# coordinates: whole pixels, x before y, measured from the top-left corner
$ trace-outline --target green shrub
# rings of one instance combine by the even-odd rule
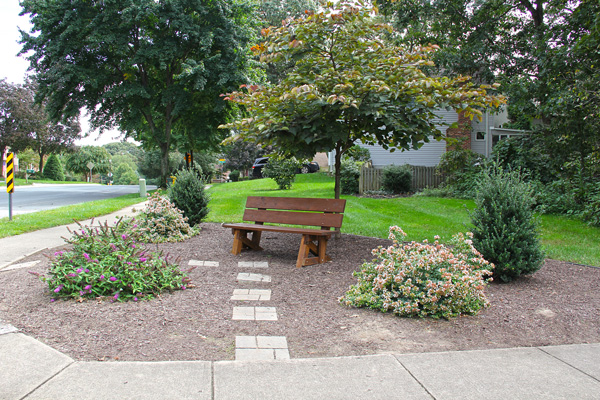
[[[57,181],[64,181],[65,178],[63,169],[59,159],[55,154],[51,154],[48,158],[44,167],[43,171],[43,175],[45,179]]]
[[[544,261],[544,256],[538,236],[537,224],[533,214],[534,197],[532,187],[523,180],[520,171],[504,171],[495,163],[482,172],[475,203],[477,208],[471,213],[471,221],[474,226],[474,244],[484,258],[495,264],[494,276],[506,282],[514,279],[523,274],[530,274],[540,269]]]
[[[80,229],[72,233],[72,237],[65,240],[74,246],[72,250],[56,252],[47,276],[35,273],[47,284],[53,301],[59,298],[93,299],[100,298],[109,298],[113,301],[119,301],[151,299],[163,292],[186,288],[191,280],[179,269],[178,265],[168,262],[167,258],[147,250],[135,240],[135,235],[128,234],[134,222],[120,219],[113,228],[106,223],[98,227],[84,226],[80,225]]]
[[[168,198],[161,196],[159,192],[155,192],[150,196],[146,206],[138,218],[136,223],[133,228],[135,233],[141,241],[150,243],[173,242],[179,242],[189,238],[197,234],[200,230],[187,224],[188,218],[183,216],[182,211],[177,208],[170,202]]]
[[[272,178],[277,184],[279,189],[284,190],[290,189],[295,179],[295,176],[300,164],[294,157],[286,157],[276,156],[269,158],[269,162],[262,168],[262,175],[267,178]]]
[[[595,193],[591,195],[585,205],[585,207],[582,215],[585,221],[587,221],[590,225],[595,226],[600,226],[600,191],[598,188]]]
[[[170,199],[174,206],[181,210],[183,214],[188,220],[190,225],[194,226],[198,224],[207,216],[209,211],[208,204],[210,199],[205,190],[205,185],[194,171],[182,170],[177,173],[175,183],[170,186],[168,194]]]
[[[469,149],[465,149],[461,146],[455,147],[445,152],[441,157],[438,167],[439,172],[445,176],[445,182],[447,186],[453,193],[455,197],[466,198],[475,198],[477,183],[479,180],[479,176],[485,163],[483,157]]]
[[[343,160],[341,163],[340,175],[341,193],[344,194],[355,194],[359,192],[359,184],[360,172],[358,164],[356,162],[349,160]]]
[[[233,170],[229,175],[229,177],[232,182],[236,182],[239,181],[240,177],[240,171],[236,170]]]
[[[139,180],[138,176],[128,163],[122,163],[117,166],[114,175],[114,185],[129,185],[138,184]]]
[[[349,291],[339,299],[342,304],[357,307],[367,307],[385,312],[389,311],[400,316],[412,316],[440,318],[448,318],[466,314],[475,314],[482,308],[489,305],[484,293],[484,288],[489,281],[493,265],[484,260],[472,245],[471,241],[462,234],[455,235],[447,247],[436,240],[433,244],[412,242],[408,244],[400,242],[406,235],[398,226],[390,227],[390,237],[393,241],[392,246],[385,248],[381,246],[371,252],[376,258],[371,262],[363,263],[362,269],[353,274],[358,280],[357,284],[350,287]]]
[[[407,165],[400,166],[392,165],[384,167],[381,179],[381,184],[384,191],[397,194],[410,192],[412,184],[412,169]]]

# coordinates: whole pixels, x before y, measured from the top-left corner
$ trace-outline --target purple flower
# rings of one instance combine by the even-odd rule
[[[56,293],[59,293],[63,287],[63,285],[59,285],[58,287],[54,289],[55,294]]]
[[[99,278],[99,280],[104,280],[105,278],[104,274],[103,276],[102,274]]]
[[[88,261],[90,260],[90,258],[88,254],[87,253],[83,253],[84,258]]]
[[[77,276],[76,275],[75,273],[69,273],[68,276],[73,277]]]
[[[85,269],[85,272],[88,273],[91,271],[89,269]]]
[[[122,236],[122,239],[126,240],[124,239],[127,239],[127,235],[126,234],[122,234],[121,238]]]
[[[181,290],[186,290],[187,289],[186,286],[181,286]]]
[[[119,293],[116,293],[113,298],[115,299],[113,300],[117,300],[119,297]]]
[[[134,248],[136,247],[135,244],[132,244],[131,247]]]
[[[114,251],[118,250],[117,249],[115,245],[111,243],[110,245],[113,250]]]
[[[148,258],[142,257],[138,260],[140,260],[140,262],[144,262],[148,260],[146,259]]]
[[[51,302],[55,302],[55,299],[53,298],[49,301]]]
[[[132,265],[132,262],[127,262],[127,265]]]
[[[88,285],[83,288],[86,290],[90,290],[92,286],[90,285]]]
[[[86,293],[83,291],[78,292],[80,293],[80,296],[82,296]]]
[[[133,298],[134,301],[138,301],[138,298],[136,297]]]
[[[133,228],[137,228],[138,226],[139,225],[135,224],[134,223]]]
[[[112,276],[108,279],[113,282],[118,280],[117,279],[117,278],[113,276]]]
[[[80,273],[83,272],[83,269],[79,268],[76,270],[76,273]]]

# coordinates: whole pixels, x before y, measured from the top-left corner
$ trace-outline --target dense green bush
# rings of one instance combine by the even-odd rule
[[[465,149],[461,146],[456,146],[442,154],[438,168],[439,172],[445,176],[445,183],[447,188],[452,191],[454,197],[467,198],[474,198],[476,192],[476,188],[484,161],[483,157],[469,149]]]
[[[73,246],[72,250],[56,252],[47,276],[35,273],[47,284],[53,301],[59,298],[93,299],[102,298],[109,298],[113,301],[120,301],[150,299],[165,291],[184,289],[190,284],[190,279],[179,269],[178,265],[171,263],[162,255],[148,251],[136,241],[135,236],[129,233],[133,228],[133,221],[119,220],[114,227],[106,223],[100,227],[84,226],[72,233],[72,238],[65,240]]]
[[[514,279],[523,274],[530,274],[540,269],[544,261],[544,256],[538,236],[537,224],[533,214],[534,197],[531,185],[525,182],[520,171],[505,171],[495,163],[483,171],[478,187],[476,199],[476,208],[471,214],[471,221],[474,226],[473,232],[474,236],[473,240],[475,248],[482,254],[485,259],[495,264],[494,276],[506,282]]]
[[[236,182],[239,181],[240,175],[240,171],[236,170],[234,170],[230,172],[229,177],[232,182]]]
[[[389,165],[384,168],[382,173],[381,182],[382,188],[384,191],[397,194],[410,192],[412,185],[412,169],[407,165],[400,166],[394,165]]]
[[[138,236],[141,241],[149,243],[174,242],[179,242],[189,238],[197,234],[199,229],[189,226],[187,217],[184,217],[182,212],[170,202],[168,198],[161,196],[159,192],[155,192],[150,196],[146,206],[137,219],[132,231]]]
[[[182,170],[175,175],[176,181],[170,186],[168,194],[171,201],[175,206],[182,211],[184,216],[188,219],[190,225],[194,226],[198,224],[207,216],[209,211],[208,204],[210,199],[208,194],[205,190],[205,185],[194,171]]]
[[[341,163],[340,175],[341,193],[344,194],[355,194],[359,192],[359,188],[360,170],[357,162],[349,160],[343,160]]]
[[[370,151],[366,148],[364,148],[358,145],[354,145],[344,153],[344,159],[346,159],[357,162],[366,162],[370,160]]]
[[[600,226],[600,189],[597,188],[595,192],[589,197],[589,201],[586,204],[583,213],[584,220],[588,221],[589,224],[595,226]]]
[[[300,164],[294,157],[286,157],[276,156],[269,158],[269,162],[262,168],[262,175],[267,178],[272,178],[277,184],[279,189],[283,190],[290,189],[295,179],[295,176]]]
[[[45,179],[57,181],[65,181],[64,172],[62,166],[59,159],[55,154],[51,154],[48,158],[44,167],[43,171],[43,175]]]
[[[489,304],[483,292],[493,268],[473,247],[471,241],[462,234],[455,235],[447,247],[436,240],[433,244],[412,242],[406,245],[401,241],[406,235],[398,226],[390,227],[390,238],[394,243],[389,247],[380,247],[371,251],[376,258],[371,262],[363,264],[362,269],[353,274],[359,280],[339,301],[343,304],[356,307],[366,307],[403,316],[414,316],[440,318],[449,318],[464,314],[474,314]]]
[[[117,167],[114,173],[113,178],[115,185],[129,185],[138,184],[139,180],[138,176],[128,163],[120,163]]]

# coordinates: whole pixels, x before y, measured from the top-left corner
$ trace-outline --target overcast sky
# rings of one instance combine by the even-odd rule
[[[0,0],[0,79],[6,78],[7,82],[22,84],[26,75],[29,64],[24,57],[16,56],[22,47],[18,42],[20,38],[19,28],[29,32],[31,26],[28,16],[19,16],[21,9],[19,5],[19,0]],[[96,133],[91,133],[89,137],[82,139],[76,143],[80,145],[100,145],[116,141],[118,141],[119,131],[107,131],[101,137]],[[87,119],[82,115],[81,121],[82,129],[85,133],[89,128]]]

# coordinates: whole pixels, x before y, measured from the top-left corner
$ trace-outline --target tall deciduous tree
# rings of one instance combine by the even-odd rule
[[[44,157],[49,154],[71,150],[75,140],[80,137],[80,129],[78,116],[67,118],[62,121],[51,121],[46,112],[45,103],[36,104],[34,100],[37,86],[34,82],[30,81],[23,85],[9,84],[4,81],[0,81],[0,149],[10,145],[12,150],[18,152],[27,149],[31,149],[36,152],[39,157],[39,171],[43,171],[44,163]]]
[[[250,9],[243,1],[233,0],[22,0],[23,14],[29,14],[33,27],[31,33],[22,32],[23,53],[32,52],[29,58],[32,68],[38,73],[40,84],[39,99],[47,101],[51,116],[56,119],[76,115],[83,106],[88,110],[92,127],[103,129],[117,126],[127,135],[161,151],[161,184],[165,184],[169,172],[168,153],[173,146],[174,136],[193,138],[195,143],[212,143],[218,123],[225,121],[229,106],[217,96],[245,81],[246,45],[252,30],[248,28]]]
[[[276,85],[248,85],[245,91],[229,93],[225,99],[245,105],[251,116],[223,126],[238,129],[246,139],[269,144],[297,156],[311,158],[316,152],[335,150],[336,160],[335,198],[340,196],[340,166],[342,155],[358,141],[369,144],[380,143],[384,148],[401,149],[418,148],[431,138],[439,140],[444,137],[434,123],[437,109],[452,108],[472,118],[481,115],[483,108],[500,105],[505,99],[488,94],[489,86],[475,87],[467,77],[459,76],[452,78],[427,76],[425,69],[433,65],[429,55],[437,48],[433,46],[421,46],[411,49],[390,44],[385,38],[392,32],[391,26],[383,23],[370,3],[360,2],[342,2],[336,9],[332,4],[306,17],[287,21],[283,27],[263,30],[266,41],[252,48],[263,62],[295,59],[294,69]]]
[[[75,173],[81,174],[91,179],[90,173],[90,169],[88,165],[91,162],[93,166],[91,173],[105,173],[109,172],[111,167],[110,160],[110,155],[105,148],[96,146],[83,146],[67,156],[64,168]]]

